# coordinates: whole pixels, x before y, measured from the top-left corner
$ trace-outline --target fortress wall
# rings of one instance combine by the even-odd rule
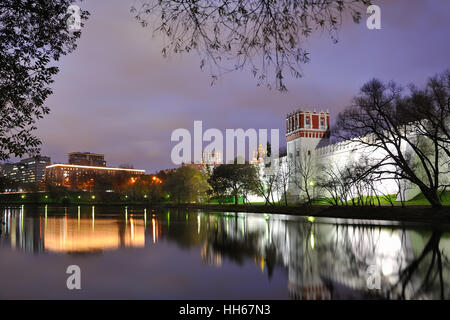
[[[287,156],[270,160],[272,166],[267,166],[263,163],[259,164],[260,177],[264,179],[264,176],[277,175],[281,170],[293,174],[292,169],[297,162],[305,154],[314,158],[316,171],[312,180],[318,180],[322,174],[326,174],[326,170],[342,170],[348,166],[361,161],[367,161],[374,163],[386,158],[388,153],[384,150],[353,141],[345,141],[329,144],[330,129],[329,112],[303,111],[299,109],[287,116],[286,125]],[[374,188],[379,196],[396,194],[398,200],[410,200],[420,193],[419,188],[414,184],[404,179],[394,179],[394,174],[386,173],[374,181]],[[450,161],[444,154],[440,167],[441,174],[440,178],[442,183],[450,184]],[[296,202],[304,196],[295,184],[290,182],[287,189],[289,202]],[[282,189],[274,192],[274,201],[282,200],[283,194]],[[393,165],[383,167],[390,171],[395,173],[398,169]],[[265,201],[264,197],[251,196],[252,201]],[[402,153],[408,154],[408,144],[404,143]],[[362,137],[371,141],[372,136]],[[322,194],[323,197],[329,197],[329,194]],[[396,153],[394,147],[391,152]]]

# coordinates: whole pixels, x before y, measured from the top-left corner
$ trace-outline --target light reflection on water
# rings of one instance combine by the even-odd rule
[[[449,238],[446,229],[406,228],[397,223],[382,224],[381,222],[294,217],[264,214],[188,212],[181,210],[156,210],[140,208],[87,206],[63,208],[22,206],[0,209],[4,224],[1,228],[0,245],[0,277],[9,289],[0,293],[0,298],[22,297],[29,298],[158,298],[213,299],[217,298],[316,299],[361,299],[384,298],[428,299],[449,298],[445,288],[449,280]],[[60,284],[65,275],[52,276],[47,269],[57,269],[68,263],[82,264],[82,270],[87,274],[81,296],[71,296]],[[6,274],[34,268],[36,274],[27,276],[27,285],[18,285]],[[379,269],[380,289],[369,290],[367,283],[369,265]],[[42,280],[39,273],[45,270],[47,286],[55,288],[45,292],[39,290]],[[20,259],[13,254],[20,251]]]

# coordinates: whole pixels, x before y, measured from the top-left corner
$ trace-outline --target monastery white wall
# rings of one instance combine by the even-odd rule
[[[300,161],[303,154],[310,151],[310,156],[317,162],[315,167],[316,171],[311,180],[317,181],[321,175],[327,174],[322,169],[333,170],[343,170],[348,166],[367,158],[371,161],[379,161],[387,156],[386,151],[367,146],[357,142],[346,141],[338,143],[320,146],[321,139],[302,138],[287,142],[287,155],[278,159],[270,159],[271,166],[267,166],[263,163],[258,165],[259,175],[263,180],[272,175],[295,174],[292,166],[295,161]],[[375,181],[374,186],[379,196],[393,194],[397,195],[397,201],[404,200],[410,200],[421,192],[417,186],[404,180],[395,180],[392,175],[385,174],[380,181]],[[288,184],[287,190],[288,200],[291,203],[299,201],[306,196],[302,192],[291,180]],[[281,201],[283,197],[283,191],[279,185],[273,193],[273,201]],[[315,196],[326,197],[330,197],[326,190],[319,190],[316,186],[313,191]],[[252,195],[247,198],[251,202],[265,202],[265,197]],[[396,171],[395,166],[385,166],[385,168],[391,171]]]
[[[298,163],[305,155],[313,157],[313,161],[316,163],[312,181],[313,182],[326,175],[326,170],[340,171],[356,163],[367,161],[371,163],[376,163],[390,157],[386,150],[354,141],[346,141],[330,144],[328,138],[311,138],[302,136],[287,142],[287,155],[278,159],[265,159],[266,163],[270,162],[270,167],[263,163],[258,164],[258,168],[261,179],[267,181],[268,177],[276,175],[287,175],[292,177],[295,173],[294,164]],[[392,173],[385,173],[376,179],[373,183],[377,195],[396,195],[397,201],[406,201],[410,200],[419,194],[420,190],[418,186],[404,179],[399,179],[391,172],[399,172],[395,165],[383,165],[383,169]],[[295,203],[305,199],[305,195],[291,179],[288,184],[287,191],[288,202]],[[441,173],[440,182],[450,184],[450,159],[444,153],[441,158],[440,169]],[[280,185],[274,191],[271,200],[278,201],[283,200],[283,191]],[[315,186],[313,192],[315,197],[330,197],[326,190],[319,190]],[[401,154],[405,155],[414,153],[408,143],[404,142],[402,146]],[[251,195],[247,199],[252,202],[266,202],[264,197]],[[425,175],[424,169],[415,169],[418,175]],[[389,151],[393,154],[398,154],[393,145]],[[356,189],[351,192],[349,197],[357,195]],[[413,157],[411,162],[419,162],[417,157]],[[366,136],[366,142],[370,142],[371,136]],[[364,195],[374,195],[372,192]],[[422,137],[418,139],[427,139]]]
[[[361,162],[367,159],[372,163],[380,162],[388,156],[385,150],[362,144],[358,142],[346,141],[334,144],[318,148],[314,150],[317,161],[324,168],[329,168],[329,170],[342,170],[353,164]],[[390,174],[383,174],[380,179],[374,182],[374,186],[380,196],[384,195],[397,194],[397,201],[410,199],[417,195],[420,191],[418,187],[403,180],[399,181],[394,179],[394,175]],[[394,172],[398,170],[392,165],[385,165],[383,168],[389,171]],[[322,171],[316,174],[324,174]]]

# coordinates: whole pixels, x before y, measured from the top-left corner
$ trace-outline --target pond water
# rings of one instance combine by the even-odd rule
[[[0,239],[0,299],[280,299],[437,299],[450,297],[449,281],[450,226],[407,225],[397,222],[319,218],[269,214],[233,213],[219,213],[179,210],[157,210],[129,207],[82,206],[78,207],[17,206],[0,208],[2,220]],[[66,282],[71,275],[66,269],[73,264],[80,267],[81,290],[69,290]]]

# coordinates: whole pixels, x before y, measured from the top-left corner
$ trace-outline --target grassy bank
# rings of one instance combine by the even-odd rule
[[[377,197],[373,196],[368,196],[346,201],[346,204],[351,205],[355,202],[356,203],[364,203],[362,204],[372,203],[376,205],[381,204],[379,205],[398,206],[402,206],[402,203],[400,201],[396,201],[397,196],[394,194],[391,194]],[[425,198],[425,196],[421,193],[412,199],[404,202],[404,205],[411,206],[419,205],[420,206],[429,206],[430,202]],[[450,206],[450,191],[445,191],[441,196],[441,201],[444,206]],[[329,205],[334,202],[330,199],[318,199],[313,202],[313,204],[320,205]]]
[[[96,193],[78,192],[56,193],[57,194],[38,192],[40,193],[24,193],[4,194],[0,194],[0,204],[15,204],[54,205],[126,205],[130,204],[141,205],[147,205],[150,203],[150,199],[143,199],[135,200],[128,196],[111,193]]]

